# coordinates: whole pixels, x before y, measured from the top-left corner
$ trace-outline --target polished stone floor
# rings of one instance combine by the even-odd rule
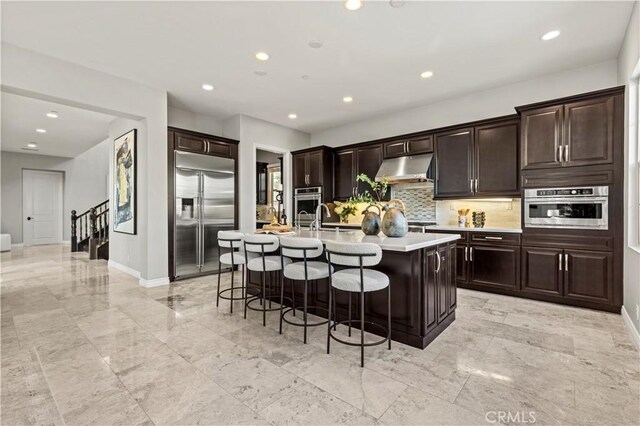
[[[460,290],[456,322],[423,351],[395,343],[391,351],[381,346],[366,351],[366,368],[359,368],[359,349],[333,344],[331,356],[325,353],[326,328],[317,328],[310,334],[309,344],[303,346],[301,330],[292,326],[277,334],[277,313],[269,314],[266,329],[260,323],[261,315],[254,313],[245,321],[239,311],[230,316],[227,301],[215,308],[216,279],[203,278],[152,289],[142,289],[132,277],[107,267],[104,261],[89,261],[85,253],[71,254],[68,247],[48,246],[1,253],[1,424],[6,425],[33,424],[357,424],[447,424],[476,425],[499,422],[506,423],[622,425],[640,423],[640,361],[620,316],[476,292]]]

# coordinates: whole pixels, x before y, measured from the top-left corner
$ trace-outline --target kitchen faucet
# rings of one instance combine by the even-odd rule
[[[303,213],[308,216],[309,216],[309,213],[303,210],[299,212],[298,211],[297,217],[296,226],[299,231],[301,228],[300,221],[300,217]]]
[[[323,206],[328,216],[332,215],[331,214],[329,207],[325,204],[323,203],[319,203],[316,209],[315,215],[315,219],[311,222],[310,226],[310,230],[318,230],[320,229],[321,219],[321,209]]]

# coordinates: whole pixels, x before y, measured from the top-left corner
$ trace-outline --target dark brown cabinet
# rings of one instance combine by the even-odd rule
[[[519,159],[518,141],[519,133],[519,120],[512,120],[509,122],[492,124],[475,128],[474,153],[474,195],[480,197],[505,196],[511,195],[520,196]]]
[[[224,141],[220,141],[210,138],[202,137],[192,134],[175,131],[174,136],[174,150],[186,151],[203,154],[207,154],[222,157],[232,158],[232,152],[237,145],[232,143],[228,143]]]
[[[522,170],[609,164],[613,163],[614,96],[603,96],[574,102],[536,108],[522,107],[517,109],[521,112],[521,137],[522,143],[521,166]]]
[[[520,248],[512,246],[494,246],[470,245],[468,259],[469,270],[468,275],[468,283],[473,285],[504,288],[515,290],[519,288],[519,276]]]
[[[569,299],[591,302],[604,303],[610,303],[612,300],[613,278],[613,257],[611,252],[603,252],[579,250],[564,250],[564,296]]]
[[[528,293],[547,294],[561,296],[563,292],[562,285],[562,278],[563,274],[562,261],[563,251],[559,249],[528,247],[522,247],[522,272],[521,279],[523,292]]]
[[[298,151],[292,153],[293,170],[292,171],[293,179],[292,183],[294,188],[315,186],[319,186],[323,188],[323,195],[324,199],[329,199],[333,197],[333,153],[328,147],[321,147]]]
[[[452,198],[473,197],[473,128],[467,128],[458,130],[448,133],[439,134],[435,135],[436,174],[435,188],[435,197],[440,198]]]
[[[520,196],[519,180],[519,119],[510,117],[482,125],[436,134],[435,139],[436,173],[435,198],[460,198],[481,197]]]
[[[372,179],[374,179],[383,160],[382,149],[382,145],[374,145],[365,147],[356,150],[356,176],[363,173]],[[356,182],[357,193],[362,193],[370,189],[370,186],[364,182]]]
[[[415,155],[433,152],[433,139],[431,135],[421,137],[387,142],[383,144],[384,158],[391,158],[409,155]]]
[[[428,331],[436,327],[438,323],[438,311],[437,288],[436,284],[437,280],[437,261],[436,248],[433,248],[424,250],[423,277],[423,289],[425,296],[423,300],[424,305],[423,309],[425,313],[424,318],[424,327],[426,331]]]
[[[424,253],[423,271],[425,296],[424,300],[425,306],[424,326],[426,330],[432,329],[438,324],[444,321],[455,310],[457,303],[456,293],[457,289],[455,275],[457,247],[455,243],[449,243],[425,250]]]
[[[334,190],[335,198],[338,200],[345,200],[354,195],[355,189],[355,181],[356,177],[355,168],[355,154],[354,150],[348,150],[346,151],[340,151],[335,154],[335,171]]]

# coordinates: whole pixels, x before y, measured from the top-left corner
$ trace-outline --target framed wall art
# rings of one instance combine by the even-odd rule
[[[137,213],[136,208],[137,185],[136,168],[136,144],[137,130],[133,129],[114,140],[114,202],[113,204],[115,211],[113,215],[114,219],[114,231],[117,232],[135,235],[137,231],[136,226]]]

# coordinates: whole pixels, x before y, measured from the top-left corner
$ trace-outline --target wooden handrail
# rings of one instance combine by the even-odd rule
[[[79,242],[92,238],[98,238],[102,240],[108,239],[108,235],[107,231],[108,225],[108,204],[109,200],[105,200],[81,214],[79,216],[75,210],[71,210],[71,251],[77,253]]]

